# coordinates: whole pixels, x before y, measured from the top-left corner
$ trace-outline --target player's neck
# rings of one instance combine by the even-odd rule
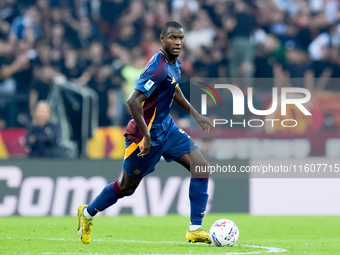
[[[172,56],[167,52],[165,50],[161,49],[161,51],[164,55],[168,62],[172,63],[170,64],[175,64],[177,60],[177,57]]]

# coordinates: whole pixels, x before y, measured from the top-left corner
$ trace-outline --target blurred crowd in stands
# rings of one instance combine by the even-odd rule
[[[37,102],[47,99],[56,77],[62,77],[83,87],[90,87],[98,93],[99,101],[99,126],[119,125],[124,126],[129,118],[125,103],[146,63],[160,48],[159,36],[163,23],[174,19],[185,27],[185,46],[180,57],[182,64],[182,76],[181,87],[188,98],[190,77],[269,78],[277,77],[288,78],[305,78],[304,83],[291,81],[291,86],[304,86],[311,91],[328,90],[339,90],[340,86],[332,78],[340,78],[340,3],[336,0],[170,0],[164,1],[148,0],[0,0],[0,128],[21,126],[34,115]],[[272,83],[255,83],[249,84],[259,90],[271,91]],[[177,117],[182,117],[187,113],[176,110]]]

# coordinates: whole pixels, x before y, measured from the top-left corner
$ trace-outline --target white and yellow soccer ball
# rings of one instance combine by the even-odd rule
[[[239,232],[238,228],[234,222],[228,219],[220,219],[216,221],[215,221],[211,227],[209,232],[212,244],[216,245],[217,246],[226,246],[230,247],[235,245],[238,240],[239,236]]]

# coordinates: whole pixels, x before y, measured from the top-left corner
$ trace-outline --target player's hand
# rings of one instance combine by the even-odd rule
[[[198,124],[202,127],[205,132],[210,133],[212,129],[212,125],[211,121],[207,117],[200,115],[198,115],[195,119]]]
[[[149,152],[150,151],[151,141],[150,136],[144,136],[143,140],[142,141],[142,145],[139,146],[140,150],[140,153],[136,155],[139,157],[143,157],[146,156]]]

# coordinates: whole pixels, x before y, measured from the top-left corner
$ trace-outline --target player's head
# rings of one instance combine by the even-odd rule
[[[178,22],[172,21],[165,23],[162,29],[162,32],[160,36],[160,39],[162,43],[162,49],[172,56],[177,57],[179,55],[184,42],[184,29]]]

